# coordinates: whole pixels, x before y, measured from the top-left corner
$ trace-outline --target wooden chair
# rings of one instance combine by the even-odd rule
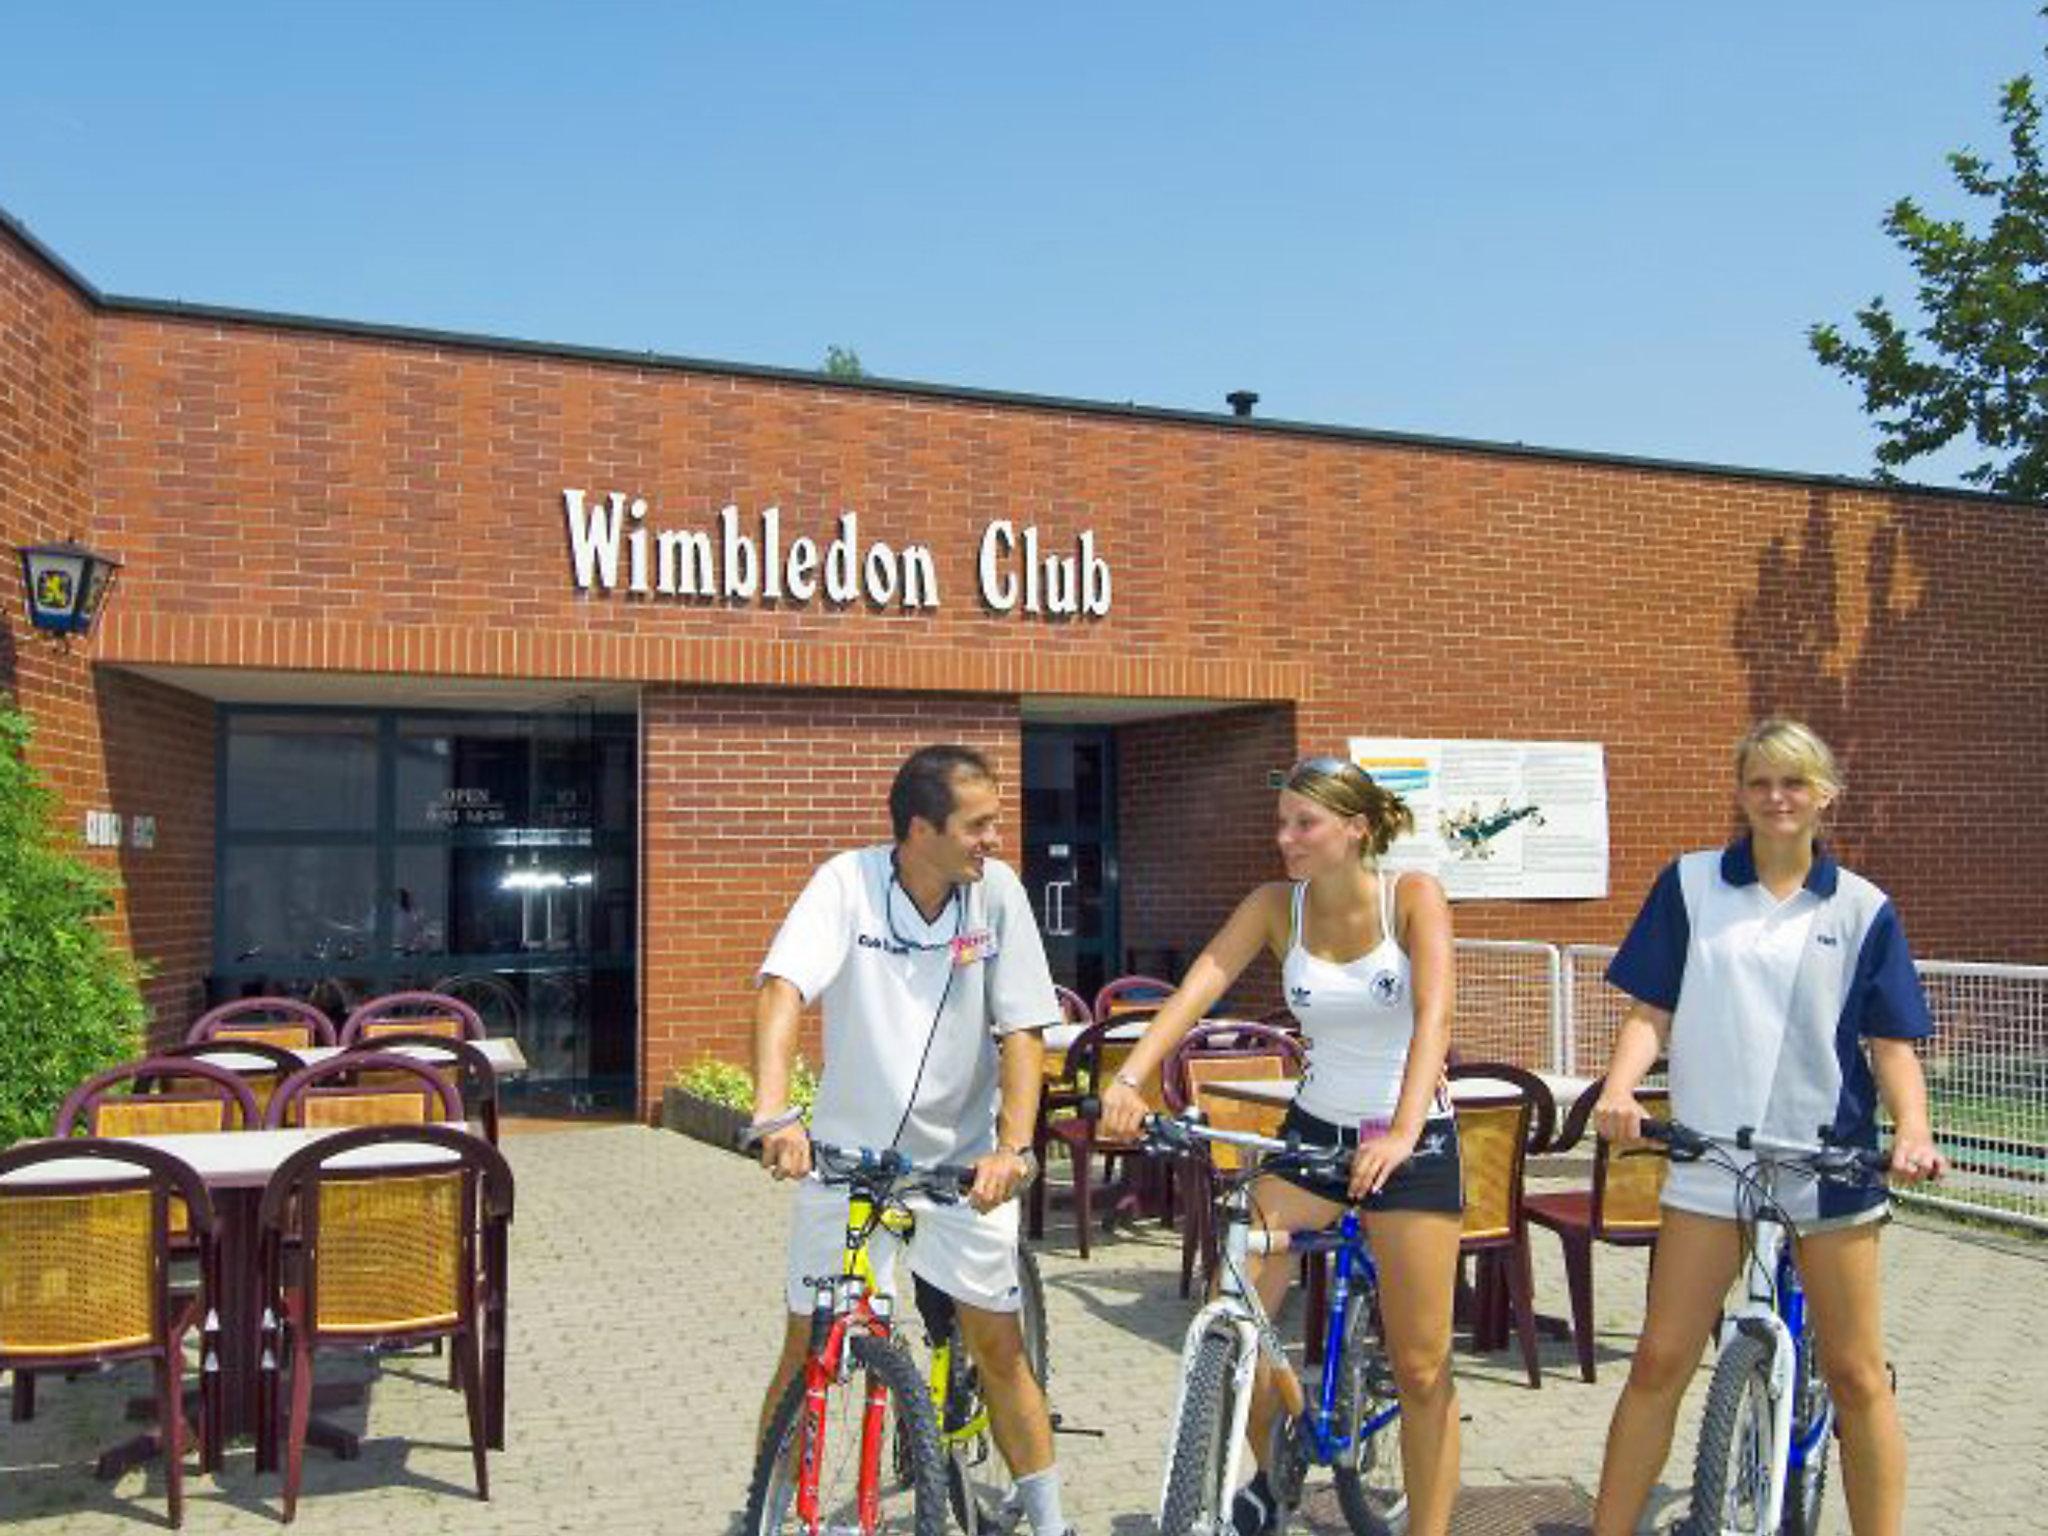
[[[475,1043],[431,1033],[394,1033],[378,1035],[346,1049],[343,1056],[389,1051],[422,1060],[459,1093],[464,1119],[482,1124],[485,1139],[495,1146],[499,1140],[499,1081],[490,1060]],[[411,1084],[402,1078],[370,1071],[357,1074],[358,1087],[396,1086],[411,1093]]]
[[[1092,1016],[1096,1023],[1154,1012],[1175,990],[1172,983],[1148,976],[1132,974],[1113,979],[1098,990],[1092,1004]]]
[[[1661,1224],[1661,1192],[1670,1162],[1666,1156],[1640,1151],[1618,1155],[1607,1141],[1596,1138],[1591,1186],[1586,1189],[1526,1195],[1522,1203],[1526,1220],[1556,1233],[1562,1245],[1572,1310],[1572,1331],[1582,1377],[1587,1383],[1596,1380],[1592,1263],[1593,1243],[1650,1248],[1652,1264]],[[1583,1135],[1603,1084],[1597,1081],[1580,1093],[1550,1150],[1558,1153],[1576,1145]],[[1669,1090],[1664,1088],[1638,1088],[1635,1097],[1648,1116],[1669,1119]]]
[[[486,1039],[486,1028],[478,1011],[462,1000],[443,993],[428,991],[404,991],[375,998],[352,1010],[342,1028],[341,1045],[347,1047],[397,1034],[427,1034],[472,1041]]]
[[[324,1011],[310,1003],[289,997],[265,996],[232,1000],[201,1015],[186,1033],[187,1044],[227,1039],[262,1042],[292,1050],[336,1044],[335,1026]]]
[[[96,1138],[26,1143],[0,1154],[0,1368],[14,1371],[13,1419],[31,1419],[37,1372],[92,1370],[134,1360],[151,1361],[156,1380],[156,1439],[106,1453],[98,1470],[105,1476],[130,1459],[132,1451],[162,1448],[171,1526],[182,1526],[184,1455],[191,1435],[184,1411],[184,1343],[219,1293],[215,1209],[197,1175],[181,1161],[155,1148]],[[221,1424],[217,1337],[202,1334],[202,1447],[206,1464],[217,1466]],[[202,1292],[184,1299],[174,1296],[170,1282],[173,1209],[201,1247]],[[89,1158],[107,1165],[104,1178],[35,1177],[48,1164]]]
[[[1465,1199],[1460,1255],[1472,1255],[1475,1262],[1474,1345],[1482,1350],[1505,1346],[1508,1318],[1512,1318],[1531,1387],[1541,1387],[1533,1296],[1533,1276],[1523,1205],[1523,1183],[1528,1154],[1547,1148],[1555,1121],[1555,1106],[1548,1088],[1533,1072],[1505,1063],[1463,1063],[1447,1070],[1450,1079],[1481,1078],[1500,1083],[1500,1093],[1455,1103]]]
[[[169,1135],[254,1129],[262,1123],[262,1114],[249,1087],[235,1073],[212,1062],[181,1057],[154,1056],[113,1066],[77,1085],[60,1105],[52,1130],[55,1137]]]
[[[1065,1150],[1070,1160],[1080,1258],[1088,1258],[1094,1207],[1094,1159],[1102,1154],[1106,1178],[1112,1161],[1128,1163],[1141,1156],[1136,1140],[1111,1140],[1098,1135],[1097,1121],[1075,1114],[1049,1114],[1044,1125],[1043,1142],[1036,1147],[1042,1172],[1032,1184],[1029,1199],[1029,1232],[1035,1238],[1042,1238],[1048,1186],[1043,1173],[1050,1149],[1056,1144]],[[1068,1049],[1066,1062],[1069,1102],[1077,1107],[1080,1099],[1098,1095],[1129,1055],[1134,1042],[1107,1040],[1108,1031],[1125,1020],[1113,1018],[1090,1023]],[[1144,1090],[1151,1109],[1164,1108],[1156,1074]]]
[[[300,1069],[280,1084],[265,1113],[265,1127],[356,1127],[376,1125],[420,1125],[440,1122],[459,1123],[463,1119],[462,1101],[455,1087],[429,1064],[398,1053],[365,1049],[346,1052]]]
[[[376,1125],[346,1130],[314,1142],[282,1163],[265,1188],[258,1216],[265,1302],[276,1331],[263,1341],[259,1462],[274,1465],[280,1436],[284,1451],[283,1519],[295,1518],[312,1406],[315,1356],[327,1349],[370,1350],[447,1339],[464,1396],[478,1497],[489,1500],[487,1449],[502,1447],[507,1230],[513,1211],[514,1177],[497,1149],[456,1127]]]
[[[1193,1106],[1216,1128],[1275,1135],[1287,1112],[1285,1103],[1261,1104],[1203,1092],[1204,1084],[1221,1079],[1284,1080],[1299,1077],[1305,1054],[1297,1037],[1264,1023],[1219,1022],[1200,1025],[1183,1038],[1162,1067],[1162,1097],[1169,1112],[1177,1114]],[[1200,1255],[1204,1275],[1214,1275],[1218,1261],[1213,1215],[1218,1173],[1235,1172],[1243,1163],[1238,1149],[1224,1144],[1207,1145],[1204,1155],[1182,1159],[1183,1198],[1181,1296],[1191,1294],[1196,1257]]]

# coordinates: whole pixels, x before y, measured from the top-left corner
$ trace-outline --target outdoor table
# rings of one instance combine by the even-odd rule
[[[499,1079],[521,1075],[529,1069],[517,1040],[509,1037],[494,1037],[468,1042],[484,1054]],[[270,1065],[262,1057],[234,1052],[231,1040],[224,1040],[205,1057],[233,1071],[247,1073],[261,1072]],[[303,1065],[314,1065],[341,1053],[344,1048],[339,1046],[283,1047]],[[388,1047],[371,1040],[363,1047],[390,1051],[424,1060],[434,1059],[436,1053],[429,1047],[406,1045]]]
[[[154,1148],[182,1161],[198,1175],[215,1205],[220,1224],[220,1273],[222,1294],[215,1302],[221,1317],[220,1354],[225,1432],[228,1437],[256,1434],[262,1302],[256,1269],[258,1211],[270,1177],[295,1151],[347,1127],[325,1127],[193,1133],[107,1139]],[[447,1152],[422,1146],[391,1145],[360,1148],[335,1160],[334,1167],[368,1169],[430,1165],[453,1160]],[[46,1164],[5,1177],[10,1182],[31,1182],[35,1185],[108,1181],[109,1164],[83,1158]],[[327,1445],[345,1458],[355,1454],[355,1437],[316,1421],[311,1441]],[[503,1435],[493,1404],[494,1442]],[[332,1055],[334,1048],[313,1048]]]
[[[1044,1048],[1043,1076],[1048,1082],[1064,1076],[1067,1050],[1088,1026],[1062,1022],[1039,1031]],[[1132,1043],[1141,1037],[1149,1020],[1137,1020],[1112,1027],[1104,1036],[1105,1040],[1121,1043]]]
[[[1298,1090],[1298,1079],[1213,1079],[1203,1083],[1203,1091],[1246,1102],[1269,1104],[1292,1104]],[[1513,1097],[1520,1091],[1506,1079],[1490,1079],[1482,1075],[1453,1079],[1449,1085],[1452,1102],[1482,1102],[1499,1097]],[[1559,1104],[1569,1106],[1594,1080],[1560,1074],[1536,1073]]]

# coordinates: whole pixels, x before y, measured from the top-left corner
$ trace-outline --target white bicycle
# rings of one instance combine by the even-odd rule
[[[1276,1424],[1267,1477],[1281,1500],[1283,1529],[1310,1466],[1332,1467],[1341,1508],[1355,1536],[1396,1536],[1407,1527],[1407,1505],[1399,1445],[1399,1409],[1392,1372],[1378,1330],[1377,1273],[1355,1208],[1327,1231],[1295,1232],[1253,1229],[1249,1188],[1258,1170],[1249,1168],[1228,1178],[1219,1205],[1221,1262],[1219,1293],[1192,1319],[1185,1340],[1160,1513],[1160,1536],[1221,1536],[1231,1530],[1229,1508],[1238,1483],[1254,1382],[1261,1355],[1272,1363],[1286,1411]],[[1286,1358],[1285,1348],[1245,1271],[1250,1254],[1319,1251],[1335,1254],[1318,1388],[1312,1402]],[[1211,1141],[1283,1157],[1302,1169],[1348,1170],[1353,1152],[1214,1129],[1194,1118],[1153,1116],[1145,1120],[1147,1141],[1161,1151],[1187,1152]]]
[[[1741,1196],[1737,1211],[1747,1253],[1745,1299],[1721,1318],[1718,1352],[1697,1445],[1693,1499],[1687,1530],[1694,1536],[1813,1536],[1818,1531],[1834,1424],[1834,1406],[1820,1364],[1789,1237],[1793,1222],[1775,1197],[1784,1180],[1794,1178],[1864,1184],[1882,1176],[1888,1165],[1886,1154],[1871,1149],[1779,1142],[1742,1128],[1731,1137],[1707,1135],[1675,1122],[1644,1121],[1643,1137],[1665,1143],[1676,1160],[1710,1157],[1734,1174]],[[1755,1159],[1747,1167],[1736,1152]]]

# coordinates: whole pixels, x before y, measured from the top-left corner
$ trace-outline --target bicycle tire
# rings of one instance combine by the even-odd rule
[[[847,1340],[854,1367],[827,1407],[826,1464],[820,1468],[820,1498],[828,1530],[860,1531],[856,1505],[860,1437],[856,1426],[870,1376],[880,1382],[890,1399],[892,1426],[885,1431],[900,1463],[896,1488],[886,1489],[877,1536],[945,1536],[947,1520],[944,1461],[940,1448],[937,1420],[929,1395],[910,1358],[892,1341],[858,1333]],[[751,1479],[743,1528],[747,1536],[799,1536],[803,1529],[793,1507],[803,1427],[804,1379],[798,1374],[787,1386],[771,1419]],[[896,1465],[885,1450],[883,1467]]]
[[[1227,1527],[1233,1491],[1224,1485],[1232,1432],[1234,1383],[1239,1341],[1233,1333],[1211,1331],[1200,1340],[1186,1383],[1169,1462],[1159,1536],[1202,1536]]]
[[[1373,1295],[1363,1290],[1353,1300],[1346,1325],[1336,1406],[1339,1426],[1351,1440],[1351,1447],[1334,1463],[1333,1471],[1340,1508],[1354,1536],[1400,1536],[1408,1527],[1408,1506],[1397,1416],[1371,1435],[1361,1435],[1361,1428],[1396,1403],[1392,1374],[1377,1328]]]
[[[1832,1429],[1818,1439],[1804,1465],[1789,1469],[1779,1536],[1818,1536],[1833,1438]],[[1829,1396],[1811,1331],[1800,1338],[1797,1408],[1793,1432],[1795,1443],[1810,1433],[1815,1420],[1825,1412]]]
[[[958,1526],[968,1536],[1002,1529],[1013,1480],[989,1433],[970,1440],[945,1442],[949,1507]],[[1050,1361],[1043,1282],[1034,1252],[1020,1241],[1017,1252],[1020,1296],[1019,1316],[1026,1361],[1042,1391],[1049,1380]],[[957,1364],[948,1379],[948,1402],[941,1405],[941,1430],[969,1422],[980,1414],[982,1404],[977,1375]],[[968,1359],[956,1315],[948,1342],[953,1361],[965,1364]]]
[[[1694,1489],[1688,1529],[1700,1536],[1720,1536],[1731,1532],[1749,1536],[1776,1536],[1765,1522],[1772,1442],[1770,1382],[1773,1349],[1769,1342],[1750,1333],[1737,1333],[1721,1351],[1709,1387],[1696,1452]]]

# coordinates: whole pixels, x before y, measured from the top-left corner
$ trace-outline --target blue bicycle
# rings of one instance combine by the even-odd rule
[[[1407,1524],[1394,1378],[1379,1334],[1376,1271],[1356,1210],[1347,1210],[1335,1228],[1310,1232],[1254,1230],[1249,1190],[1257,1168],[1227,1175],[1218,1204],[1221,1260],[1218,1294],[1197,1313],[1187,1332],[1160,1514],[1161,1536],[1206,1536],[1227,1531],[1259,1357],[1271,1362],[1286,1411],[1276,1424],[1267,1475],[1286,1511],[1297,1504],[1308,1467],[1332,1467],[1341,1508],[1355,1536],[1397,1536]],[[1334,1253],[1322,1374],[1311,1403],[1245,1270],[1249,1255],[1289,1251]],[[1347,1169],[1353,1153],[1212,1128],[1194,1117],[1148,1116],[1144,1131],[1151,1148],[1166,1152],[1201,1151],[1204,1143],[1224,1143],[1252,1152],[1277,1154],[1306,1169]]]
[[[1733,1173],[1742,1196],[1737,1210],[1747,1254],[1745,1300],[1722,1316],[1719,1349],[1699,1434],[1689,1531],[1692,1536],[1813,1536],[1818,1531],[1834,1423],[1834,1406],[1820,1364],[1789,1237],[1793,1223],[1774,1195],[1785,1179],[1800,1178],[1863,1184],[1883,1175],[1889,1160],[1883,1152],[1860,1148],[1778,1142],[1743,1127],[1730,1138],[1705,1134],[1675,1122],[1644,1121],[1644,1138],[1664,1143],[1677,1161],[1710,1157]]]

